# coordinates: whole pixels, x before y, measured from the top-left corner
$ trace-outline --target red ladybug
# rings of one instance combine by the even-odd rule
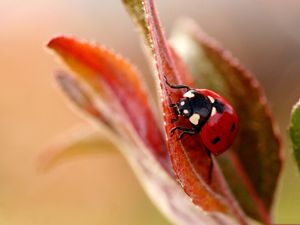
[[[199,133],[203,143],[209,152],[215,155],[219,155],[228,149],[233,144],[238,132],[238,118],[234,109],[225,98],[212,91],[205,89],[193,89],[188,86],[182,85],[170,85],[166,79],[166,84],[173,89],[186,89],[186,91],[178,102],[169,106],[175,109],[174,110],[176,117],[171,121],[173,122],[177,121],[181,117],[188,119],[191,124],[191,128],[175,126],[170,130],[172,136],[176,130],[182,131],[181,132],[178,139],[182,139],[186,135],[195,135]]]

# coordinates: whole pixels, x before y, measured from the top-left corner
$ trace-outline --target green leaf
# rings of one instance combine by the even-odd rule
[[[208,88],[221,94],[228,99],[234,106],[238,113],[240,124],[240,130],[239,135],[232,149],[218,159],[224,174],[234,194],[247,214],[252,217],[265,223],[270,223],[269,217],[281,168],[281,157],[280,138],[267,103],[263,92],[258,82],[229,52],[224,50],[216,41],[207,35],[190,20],[185,20],[178,23],[172,37],[171,41],[176,50],[186,63],[196,82],[198,88]]]
[[[293,108],[291,115],[291,118],[289,132],[290,138],[292,142],[293,151],[295,159],[297,163],[299,171],[300,171],[300,99],[295,105]]]

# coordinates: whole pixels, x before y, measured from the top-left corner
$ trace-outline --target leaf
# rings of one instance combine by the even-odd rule
[[[154,4],[152,0],[139,1],[137,0],[123,0],[124,3],[130,13],[141,29],[147,41],[146,42],[151,48],[153,55],[160,82],[165,125],[166,132],[168,136],[168,141],[169,153],[173,168],[180,183],[184,190],[191,198],[196,205],[207,211],[216,211],[234,216],[242,223],[247,223],[236,203],[232,197],[216,165],[213,174],[213,179],[211,183],[208,182],[208,175],[211,163],[211,159],[204,149],[202,144],[199,139],[185,139],[185,141],[178,141],[175,136],[170,137],[169,133],[174,124],[170,123],[174,113],[169,106],[170,103],[175,102],[182,96],[183,91],[171,92],[165,81],[165,76],[170,84],[182,84],[190,77],[186,74],[181,73],[183,68],[180,59],[168,45],[163,34]]]
[[[134,168],[146,189],[154,201],[158,206],[174,223],[190,225],[203,223],[204,224],[236,224],[230,217],[216,213],[204,213],[196,208],[182,191],[180,187],[166,169],[161,166],[160,162],[151,155],[145,145],[138,145],[138,141],[130,144],[129,140],[119,135],[116,136],[116,132],[109,132],[114,142],[119,145],[119,148]],[[42,157],[40,168],[45,170],[50,169],[59,164],[66,161],[75,156],[81,156],[86,154],[95,153],[94,150],[104,151],[102,145],[92,147],[92,153],[89,148],[85,150],[86,144],[90,145],[89,141],[79,136],[79,140],[72,139],[75,143],[70,143],[70,139],[65,137],[63,141],[58,142],[55,146],[50,148]],[[72,77],[68,74],[64,72],[60,72],[56,77],[60,85],[74,103],[93,117],[97,118],[98,113],[102,113],[110,125],[111,118],[102,111],[98,104],[94,104],[94,97],[99,98],[104,96],[100,95],[94,96],[87,90],[89,85],[82,86],[82,81]],[[75,67],[78,72],[83,71],[83,75],[92,71],[77,65],[83,63],[76,60]],[[110,98],[106,106],[109,107],[112,103]],[[63,56],[69,61],[69,56]],[[103,122],[102,119],[97,122]],[[149,119],[145,117],[144,120]],[[105,101],[105,98],[101,100]]]
[[[207,212],[201,211],[193,204],[174,179],[168,174],[162,168],[154,158],[146,155],[146,151],[141,151],[141,149],[137,149],[139,153],[143,153],[137,158],[130,161],[130,157],[135,154],[124,154],[129,156],[129,160],[137,175],[148,194],[157,206],[174,224],[183,225],[197,225],[201,224],[206,225],[231,225],[238,224],[232,218],[218,212]],[[123,144],[120,148],[124,148]],[[130,146],[131,151],[133,150]]]
[[[300,99],[295,105],[293,108],[291,115],[291,119],[290,124],[289,133],[292,144],[293,149],[293,153],[298,166],[299,171],[300,169]]]
[[[141,31],[142,36],[143,35],[146,42],[147,42],[147,46],[152,48],[151,45],[152,45],[152,41],[150,37],[150,31],[147,22],[147,17],[145,11],[143,0],[122,0],[122,1],[131,17],[136,24],[137,24],[137,29],[138,27]]]
[[[97,47],[97,46],[83,41],[79,41],[70,37],[61,36],[52,39],[48,44],[48,47],[55,51],[75,73],[77,77],[93,90],[103,102],[101,111],[114,127],[117,130],[130,138],[135,138],[132,132],[127,131],[134,130],[137,135],[142,141],[153,153],[160,161],[165,168],[168,168],[168,162],[167,152],[162,132],[159,127],[151,107],[151,102],[145,86],[141,80],[137,71],[127,62],[119,56],[103,47]]]
[[[238,138],[231,150],[218,160],[221,165],[224,174],[234,194],[248,215],[267,224],[271,223],[270,222],[269,216],[281,168],[281,146],[280,138],[269,109],[263,92],[259,84],[253,76],[243,67],[239,63],[229,52],[224,50],[217,42],[203,32],[191,20],[185,20],[178,24],[171,40],[179,55],[183,58],[196,81],[197,85],[214,90],[229,99],[236,109],[239,117],[240,125],[240,130]]]
[[[56,140],[56,142],[47,148],[40,156],[38,160],[38,170],[45,172],[71,159],[76,158],[87,155],[93,155],[101,153],[110,153],[115,151],[116,149],[107,138],[104,137],[102,133],[94,129],[81,126],[68,132]]]
[[[76,106],[96,119],[112,129],[114,128],[109,124],[109,120],[105,116],[97,104],[98,100],[97,101],[97,96],[91,92],[86,89],[88,88],[83,86],[79,81],[79,80],[73,77],[67,73],[63,71],[59,71],[54,74],[59,85],[65,93]]]
[[[208,213],[200,211],[193,205],[177,183],[161,166],[157,160],[144,148],[140,148],[136,145],[129,142],[112,132],[102,131],[97,131],[94,129],[75,129],[70,133],[61,137],[54,146],[50,147],[42,154],[39,162],[41,168],[47,171],[54,168],[62,163],[78,157],[83,157],[87,155],[96,154],[115,151],[118,148],[128,161],[147,192],[153,201],[168,217],[174,224],[187,225],[232,225],[237,224],[231,218],[219,213]]]
[[[152,55],[156,54],[159,50],[161,55],[156,56],[166,60],[165,69],[168,67],[172,67],[176,66],[176,71],[172,71],[177,73],[177,78],[183,83],[190,85],[193,83],[192,78],[188,72],[184,64],[180,58],[177,54],[166,42],[163,32],[160,28],[158,17],[155,22],[150,26],[148,16],[145,10],[144,4],[144,0],[122,0],[128,12],[135,23],[141,32],[148,48],[152,51]],[[160,47],[163,49],[158,49],[153,41],[153,34],[150,33],[154,31],[154,29],[150,29],[150,27],[156,27],[157,36],[158,40],[156,41],[161,43]],[[157,79],[156,73],[155,75],[154,79]],[[164,53],[169,50],[171,52]],[[168,77],[171,79],[173,77]],[[165,75],[168,76],[168,74]]]

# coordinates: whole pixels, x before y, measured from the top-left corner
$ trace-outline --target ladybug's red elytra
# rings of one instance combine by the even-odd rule
[[[191,126],[190,128],[177,126],[173,127],[170,132],[172,136],[177,131],[181,131],[178,139],[182,139],[186,135],[195,135],[200,133],[201,140],[208,151],[215,155],[219,155],[228,149],[233,144],[238,132],[238,118],[234,109],[231,105],[225,98],[210,90],[204,89],[192,89],[191,87],[183,85],[170,85],[165,77],[165,81],[168,86],[173,89],[186,89],[186,91],[177,103],[169,104],[174,110],[176,117],[171,122],[176,122],[181,117],[182,117],[190,121]]]

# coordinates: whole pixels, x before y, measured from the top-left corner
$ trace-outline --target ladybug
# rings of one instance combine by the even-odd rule
[[[170,107],[174,109],[176,117],[172,119],[172,124],[180,119],[178,118],[183,118],[189,121],[192,127],[184,127],[176,126],[171,129],[171,136],[174,135],[175,131],[181,131],[181,132],[178,138],[181,139],[186,135],[195,135],[200,133],[201,139],[209,154],[219,155],[228,149],[233,144],[238,132],[238,118],[234,109],[231,105],[225,98],[210,90],[204,89],[194,89],[188,86],[182,85],[170,85],[165,77],[166,84],[173,89],[187,89],[177,103],[170,104]]]

